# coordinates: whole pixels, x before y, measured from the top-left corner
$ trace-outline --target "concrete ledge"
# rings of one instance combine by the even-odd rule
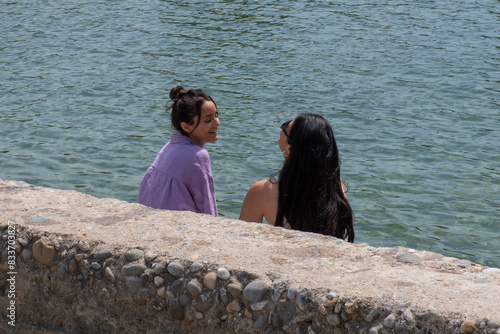
[[[2,250],[0,266],[0,328],[7,332],[58,333],[402,333],[483,333],[500,334],[500,270],[433,253],[401,248],[376,248],[363,244],[352,244],[330,237],[186,212],[163,211],[112,199],[100,199],[74,191],[66,191],[32,186],[21,182],[0,180],[0,245]]]

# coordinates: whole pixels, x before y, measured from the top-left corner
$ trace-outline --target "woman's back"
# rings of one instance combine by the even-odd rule
[[[345,195],[342,181],[340,177],[340,160],[333,132],[326,119],[318,115],[312,114],[302,114],[289,124],[288,132],[284,129],[287,139],[287,144],[284,164],[279,175],[279,181],[267,180],[259,181],[251,187],[243,204],[240,219],[261,222],[263,215],[272,225],[289,227],[293,229],[330,235],[350,241],[354,241],[353,213]],[[280,142],[280,148],[284,146]]]

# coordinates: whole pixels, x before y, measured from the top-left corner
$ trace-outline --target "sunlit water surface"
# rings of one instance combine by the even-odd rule
[[[141,177],[172,131],[164,107],[170,88],[178,84],[206,89],[218,105],[222,123],[217,144],[206,144],[211,156],[220,214],[236,220],[246,191],[253,182],[269,177],[281,167],[282,158],[276,142],[280,123],[306,111],[324,115],[333,126],[343,162],[342,176],[350,186],[348,196],[355,212],[356,242],[379,246],[403,246],[442,253],[500,268],[500,2],[496,1],[277,1],[113,1],[91,0],[68,2],[35,0],[2,2],[0,9],[0,177],[53,188],[73,189],[100,197],[113,197],[134,203]]]

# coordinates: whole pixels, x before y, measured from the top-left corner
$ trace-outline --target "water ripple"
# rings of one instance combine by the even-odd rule
[[[500,56],[500,12],[494,3],[443,1],[301,1],[283,3],[267,0],[251,3],[242,0],[174,3],[167,1],[140,2],[135,0],[117,2],[88,0],[70,4],[53,1],[9,2],[0,9],[3,44],[0,48],[0,178],[21,180],[43,186],[77,190],[99,196],[134,201],[142,175],[172,131],[164,107],[170,86],[203,87],[216,99],[222,121],[218,143],[206,147],[211,153],[220,214],[237,219],[244,194],[253,181],[269,177],[280,168],[282,158],[276,143],[280,123],[303,112],[321,113],[332,123],[343,160],[343,178],[350,184],[349,198],[356,213],[357,241],[379,246],[401,245],[470,259],[486,264],[500,266],[498,220],[500,216],[499,157]]]

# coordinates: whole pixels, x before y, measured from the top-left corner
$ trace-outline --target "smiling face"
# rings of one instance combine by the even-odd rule
[[[217,130],[220,125],[218,114],[215,104],[211,101],[207,101],[202,104],[201,110],[201,119],[198,123],[198,116],[194,118],[192,124],[188,124],[184,122],[181,125],[185,132],[188,133],[188,137],[201,147],[203,147],[205,143],[209,142],[212,143],[218,140]]]

